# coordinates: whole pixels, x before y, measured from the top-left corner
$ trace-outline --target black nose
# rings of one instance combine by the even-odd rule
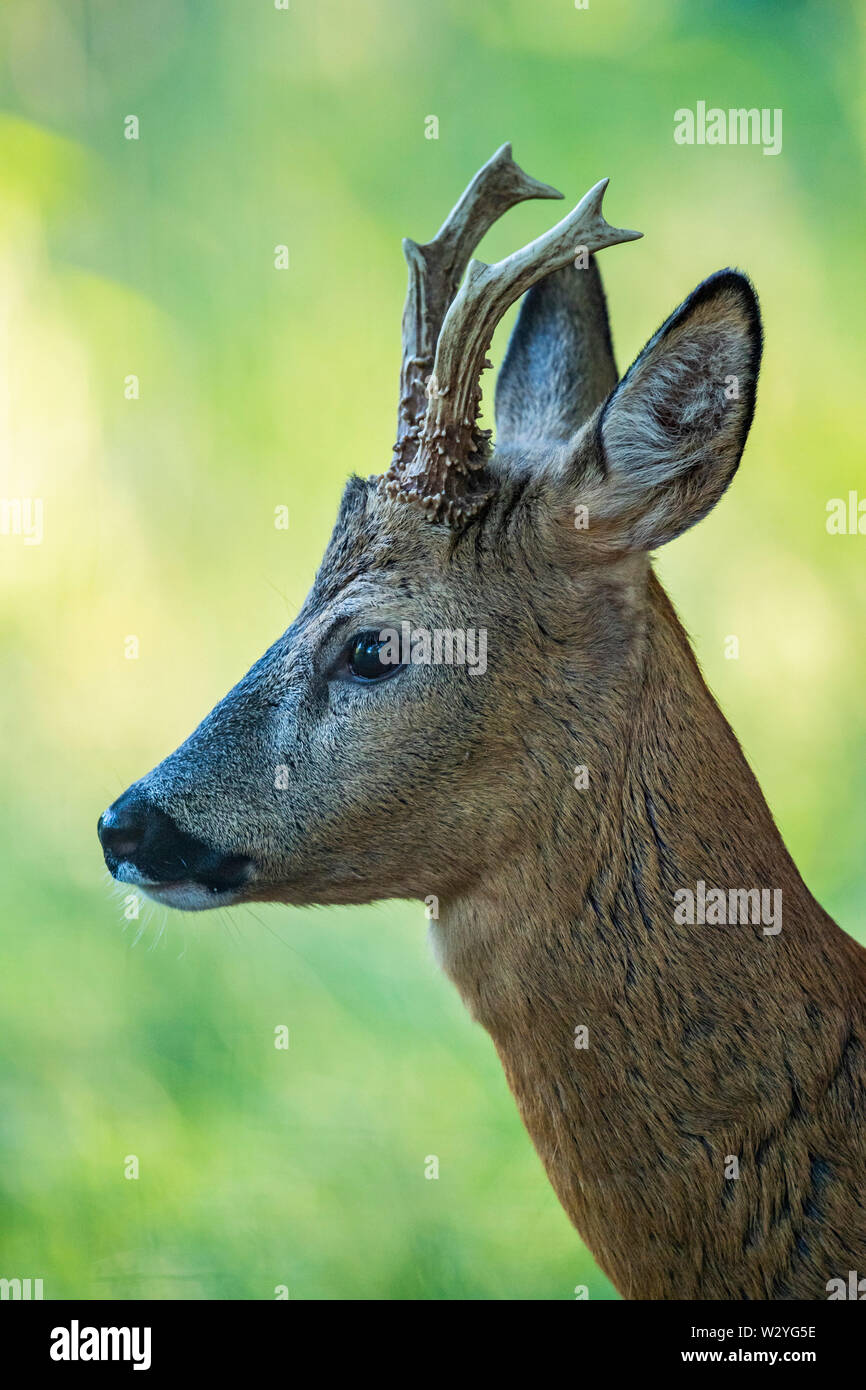
[[[138,801],[126,794],[105,811],[98,821],[98,834],[106,856],[110,854],[114,859],[133,859],[145,833],[146,823],[145,802]]]
[[[159,808],[139,788],[131,788],[105,811],[99,820],[97,828],[107,867],[114,876],[129,881],[125,867],[135,870],[145,884],[194,883],[222,892],[238,888],[248,880],[253,864],[246,856],[227,855],[181,829],[168,814]]]

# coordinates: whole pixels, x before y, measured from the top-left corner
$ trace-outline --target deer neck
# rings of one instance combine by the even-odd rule
[[[643,648],[630,690],[615,692],[615,703],[628,708],[628,726],[588,760],[576,745],[564,759],[561,706],[531,757],[526,804],[536,808],[528,841],[461,898],[443,904],[435,933],[442,962],[473,1014],[493,1038],[524,1121],[560,1200],[597,1259],[622,1292],[635,1297],[746,1297],[813,1296],[812,1247],[821,1243],[827,1262],[852,1258],[828,1236],[834,1204],[848,1200],[835,1178],[843,1139],[832,1132],[838,1087],[865,1071],[856,993],[866,994],[863,951],[829,919],[804,886],[733,734],[700,677],[690,646],[660,585],[653,578]],[[704,888],[769,890],[777,920],[728,924],[676,922],[677,889],[698,893]],[[588,787],[580,791],[562,778],[562,766],[588,765]]]

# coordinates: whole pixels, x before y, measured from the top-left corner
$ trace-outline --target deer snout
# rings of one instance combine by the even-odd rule
[[[233,895],[248,881],[254,868],[254,861],[244,856],[226,854],[183,830],[139,788],[133,787],[112,804],[100,817],[97,828],[107,867],[117,880],[140,887],[159,901],[180,907],[197,908],[221,904],[227,895]]]

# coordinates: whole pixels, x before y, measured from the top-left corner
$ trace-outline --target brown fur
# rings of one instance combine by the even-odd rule
[[[550,692],[542,725],[527,732],[522,800],[532,830],[467,895],[446,905],[437,929],[443,963],[473,1014],[491,1033],[530,1135],[562,1204],[611,1279],[628,1298],[825,1298],[827,1280],[866,1265],[866,1016],[866,955],[813,900],[795,869],[734,736],[703,683],[679,623],[657,580],[650,579],[625,677],[609,687],[600,709],[589,792],[573,792],[563,760],[586,761],[586,741],[562,736],[575,687],[567,680]],[[784,891],[784,926],[778,936],[762,935],[761,927],[674,926],[671,905],[674,889],[708,875],[718,884],[774,884]],[[590,1029],[587,1050],[573,1046],[576,1025]],[[739,1179],[724,1177],[729,1155],[739,1158]]]

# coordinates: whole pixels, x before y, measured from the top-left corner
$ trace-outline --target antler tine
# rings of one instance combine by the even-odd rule
[[[481,398],[480,379],[493,332],[507,309],[534,283],[571,262],[581,248],[591,253],[610,245],[640,238],[643,233],[611,227],[602,216],[601,203],[609,179],[602,179],[584,197],[576,208],[547,233],[493,266],[471,260],[465,280],[447,312],[436,346],[433,371],[427,385],[428,403],[414,458],[402,469],[398,486],[388,485],[388,493],[419,504],[431,520],[441,520],[453,525],[461,523],[476,513],[488,496],[470,487],[468,475],[482,468],[489,454],[489,432],[477,429]]]
[[[426,388],[443,319],[463,277],[472,252],[496,220],[518,202],[531,198],[562,198],[562,193],[526,174],[513,160],[510,143],[505,143],[477,173],[431,242],[421,245],[407,238],[402,243],[409,270],[409,281],[402,322],[403,354],[397,436],[393,465],[399,467],[414,458],[427,403]]]

